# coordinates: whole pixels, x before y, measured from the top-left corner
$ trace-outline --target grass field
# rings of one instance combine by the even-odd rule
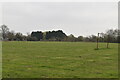
[[[95,51],[96,43],[82,42],[3,42],[3,66],[3,78],[117,78],[118,76],[118,44],[114,43],[111,43],[109,49],[105,48],[106,47],[106,43],[100,43],[100,49]]]

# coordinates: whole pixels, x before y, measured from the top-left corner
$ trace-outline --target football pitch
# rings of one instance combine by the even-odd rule
[[[96,43],[92,42],[42,42],[38,41],[34,42],[26,41],[5,41],[7,42],[2,42],[2,47],[3,51],[2,53],[3,65],[2,63],[3,69],[1,70],[3,70],[2,74],[3,78],[117,78],[118,76],[118,44],[116,43],[111,43],[110,42],[108,50],[106,47],[106,43],[99,43],[99,50],[95,50],[96,46]]]

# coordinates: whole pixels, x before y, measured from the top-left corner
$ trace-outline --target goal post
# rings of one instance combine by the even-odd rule
[[[96,48],[97,49],[99,49],[99,39],[100,35],[104,34],[102,33],[98,33],[97,35],[97,39],[96,43],[97,41]],[[106,39],[107,43],[106,48],[110,48],[109,47],[110,36],[108,34],[107,37],[107,41]]]

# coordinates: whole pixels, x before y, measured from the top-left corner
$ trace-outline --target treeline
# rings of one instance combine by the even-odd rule
[[[107,31],[104,33],[99,33],[99,36],[93,35],[87,36],[89,37],[80,36],[76,37],[72,34],[70,35],[66,35],[62,30],[54,31],[43,32],[41,31],[34,31],[29,34],[25,35],[24,35],[21,33],[15,33],[14,31],[10,31],[8,27],[6,25],[2,25],[1,28],[1,32],[2,40],[7,41],[64,41],[77,42],[81,41],[88,42],[96,42],[97,38],[99,41],[100,42],[107,42],[116,43],[120,42],[120,30],[116,29],[115,30],[111,29]]]

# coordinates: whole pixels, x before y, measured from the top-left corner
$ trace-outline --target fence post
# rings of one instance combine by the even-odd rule
[[[99,34],[98,32],[97,43],[97,50],[99,47],[98,46],[99,38]]]
[[[109,36],[108,34],[107,43],[107,48],[109,48]]]

